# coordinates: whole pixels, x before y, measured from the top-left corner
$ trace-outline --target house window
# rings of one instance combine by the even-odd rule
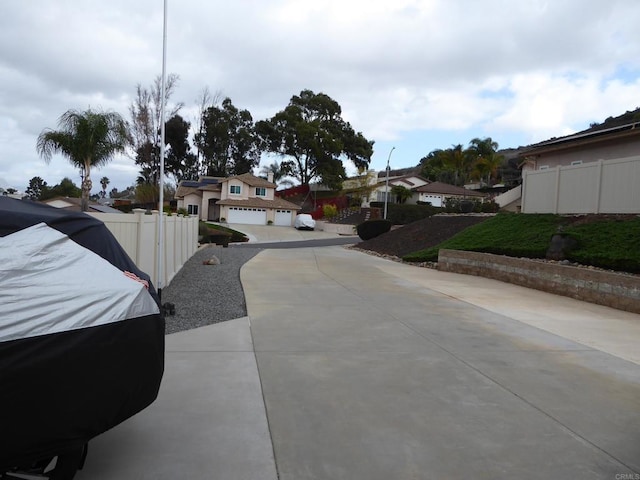
[[[255,195],[258,196],[262,196],[262,197],[266,196],[266,189],[263,187],[256,187],[255,191]]]
[[[549,166],[547,165],[541,165],[540,167],[539,165],[539,170],[548,170],[549,168]]]
[[[581,159],[576,161],[572,161],[571,164],[573,166],[577,165],[581,165],[582,163]]]
[[[187,211],[189,215],[197,215],[198,213],[198,205],[188,205],[187,207]]]
[[[230,194],[240,194],[241,192],[241,186],[239,185],[231,185],[230,188]]]
[[[385,201],[385,197],[387,192],[378,190],[376,193],[376,200],[379,202],[383,202]],[[387,202],[390,203],[394,203],[394,198],[391,194],[390,189],[388,193],[388,198]]]

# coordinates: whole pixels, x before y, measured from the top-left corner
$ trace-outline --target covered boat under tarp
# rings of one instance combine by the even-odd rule
[[[160,312],[158,299],[148,277],[138,269],[102,222],[84,213],[66,211],[33,202],[0,197],[0,475],[8,469],[28,465],[83,448],[89,440],[120,423],[150,405],[157,396],[164,369],[164,320]]]

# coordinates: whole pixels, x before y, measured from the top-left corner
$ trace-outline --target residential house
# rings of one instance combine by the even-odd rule
[[[600,160],[606,161],[640,155],[640,109],[628,113],[601,125],[597,125],[578,133],[549,140],[528,146],[520,150],[519,155],[522,161],[522,172],[529,171],[551,169],[561,166],[574,166]],[[637,115],[628,115],[633,112]]]
[[[363,198],[363,206],[368,207],[371,202],[384,202],[386,196],[388,199],[388,203],[396,203],[396,199],[391,192],[394,186],[401,186],[414,191],[414,195],[405,202],[409,204],[417,204],[418,196],[414,190],[429,183],[429,181],[418,175],[412,173],[401,175],[395,175],[391,170],[387,178],[387,172],[378,172],[376,177],[374,177],[373,184],[371,192],[367,198]]]
[[[404,170],[404,174],[398,175],[391,171],[387,181],[386,172],[368,172],[365,182],[369,185],[370,195],[362,197],[362,207],[369,207],[371,202],[384,202],[386,193],[388,192],[388,203],[398,203],[392,192],[393,186],[401,186],[411,190],[412,196],[405,200],[405,204],[418,204],[418,202],[427,202],[436,207],[444,206],[446,200],[451,198],[468,199],[474,198],[481,199],[487,197],[483,193],[439,182],[432,182],[415,173]],[[362,176],[344,183],[356,192],[359,184],[363,184],[366,177]]]
[[[59,196],[40,202],[57,208],[75,211],[81,211],[81,205],[82,199],[74,197],[65,197]],[[101,204],[97,202],[89,201],[88,206],[88,212],[109,213],[123,213],[123,212],[110,206]]]
[[[523,148],[518,155],[522,159],[523,182],[521,204],[523,213],[640,213],[640,109],[609,119],[603,123],[572,135],[552,139]]]
[[[230,223],[266,225],[270,222],[276,225],[287,226],[293,225],[295,216],[301,207],[291,202],[275,196],[276,185],[271,179],[267,180],[248,173],[230,177],[200,177],[198,181],[181,181],[176,191],[177,206],[179,210],[184,208],[188,214],[198,215],[201,220],[208,221],[225,221]]]
[[[422,202],[427,202],[436,207],[441,207],[445,206],[447,200],[452,199],[465,200],[483,200],[487,195],[477,191],[440,182],[431,182],[414,189],[413,203]]]

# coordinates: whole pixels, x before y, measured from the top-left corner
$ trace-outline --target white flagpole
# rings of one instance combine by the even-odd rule
[[[157,288],[158,294],[161,300],[161,291],[163,287],[164,248],[164,230],[163,226],[164,220],[163,215],[164,191],[164,174],[165,152],[165,101],[166,79],[166,53],[167,31],[167,0],[164,0],[163,25],[163,39],[162,62],[161,97],[161,113],[160,126],[161,132],[159,186],[159,208],[158,231],[158,256],[157,260],[158,264],[157,269],[158,273],[157,280]]]

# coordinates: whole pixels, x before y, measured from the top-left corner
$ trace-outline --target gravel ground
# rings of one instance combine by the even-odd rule
[[[258,248],[225,248],[213,245],[201,248],[190,258],[172,280],[168,286],[162,290],[162,304],[169,302],[175,304],[175,315],[166,317],[166,333],[169,334],[246,316],[246,304],[243,290],[240,280],[240,267],[262,250]],[[220,265],[206,265],[202,263],[216,256],[220,261]]]

